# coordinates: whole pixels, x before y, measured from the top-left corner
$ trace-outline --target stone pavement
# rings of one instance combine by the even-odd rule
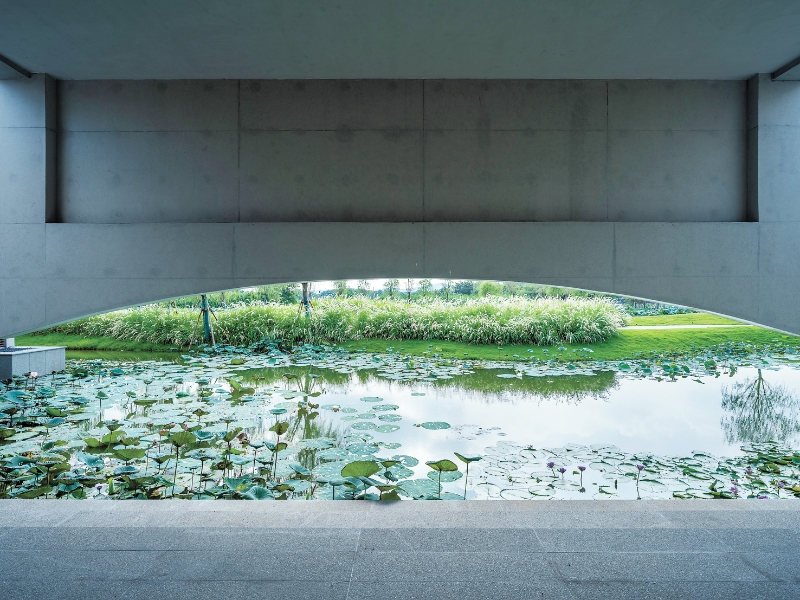
[[[689,598],[800,598],[800,501],[613,501],[379,502],[111,501],[34,501],[0,500],[0,598],[5,600],[49,598],[90,600],[141,598],[180,600],[213,599],[412,599]]]

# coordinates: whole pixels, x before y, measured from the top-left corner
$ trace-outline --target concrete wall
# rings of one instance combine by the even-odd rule
[[[368,222],[542,221],[746,221],[746,95],[744,82],[664,81],[383,80],[317,81],[71,81],[59,83],[59,221],[73,223],[355,221]]]
[[[464,92],[423,107],[442,128],[424,130],[426,165],[439,160],[439,171],[426,170],[417,204],[404,199],[414,185],[413,169],[400,159],[413,137],[418,94],[414,82],[371,82],[358,85],[381,86],[386,98],[372,105],[375,96],[360,92],[354,105],[341,82],[289,82],[252,85],[246,95],[239,83],[189,82],[160,88],[156,83],[120,84],[118,109],[102,117],[99,108],[67,110],[70,94],[62,95],[62,145],[104,146],[106,154],[123,153],[129,162],[111,160],[100,151],[93,154],[105,167],[84,163],[85,179],[71,182],[93,199],[61,204],[64,215],[76,219],[188,222],[47,223],[45,172],[31,171],[29,184],[39,183],[39,193],[7,192],[0,214],[0,338],[107,310],[176,296],[250,285],[306,280],[383,277],[440,277],[526,281],[618,293],[693,306],[800,334],[800,207],[800,82],[772,82],[765,76],[747,82],[747,151],[730,150],[745,138],[732,127],[739,120],[744,83],[503,82],[506,92],[498,96],[482,95],[481,82],[442,82],[442,97],[451,84]],[[528,163],[510,160],[526,143],[528,155],[550,160],[558,148],[566,148],[552,167],[568,174],[537,173],[525,184],[544,191],[525,204],[517,186],[507,185],[508,202],[489,183],[517,181]],[[245,186],[240,172],[236,194],[218,180],[231,150],[226,135],[262,150]],[[600,176],[588,166],[595,156],[590,139],[596,134],[607,139],[607,171],[615,161],[641,164],[625,177]],[[638,219],[673,211],[700,222],[628,222],[617,211],[603,215],[597,202]],[[609,94],[608,131],[590,129],[602,119],[587,103],[606,86]],[[244,123],[221,109],[231,94],[243,100],[257,107]],[[739,165],[736,203],[725,190],[730,181],[712,173],[714,164]],[[561,222],[509,222],[527,210],[549,214]],[[669,94],[688,95],[696,98],[692,112],[676,109]],[[167,98],[186,97],[184,110],[167,110],[174,103],[141,102],[140,97]],[[542,101],[534,108],[513,98],[528,93],[529,85]],[[46,81],[33,79],[33,98],[47,97]],[[59,160],[63,173],[76,171],[76,155]],[[398,186],[388,202],[363,190],[390,189]],[[606,183],[599,201],[587,192],[598,179]],[[206,155],[217,175],[192,166]],[[329,91],[299,102],[309,85]],[[625,96],[628,108],[611,111],[615,94]],[[426,155],[434,146],[450,153],[448,161]],[[475,194],[459,204],[451,187]],[[192,187],[175,183],[170,177],[195,177]],[[430,223],[406,215],[432,216],[434,207],[442,212]],[[87,120],[118,131],[89,131]],[[357,219],[366,211],[375,223],[336,222]],[[740,140],[718,144],[721,157],[707,157],[720,139]],[[748,209],[760,222],[737,222]],[[398,180],[373,178],[383,167]],[[650,164],[641,157],[647,148],[659,159]],[[569,219],[561,204],[547,200],[557,196],[569,204]],[[352,197],[342,191],[348,172],[357,178],[348,182]],[[332,156],[318,148],[352,148]],[[443,179],[438,192],[429,191],[440,171]],[[671,186],[686,193],[673,197],[663,191]],[[639,151],[623,150],[632,137]],[[296,160],[312,157],[301,172]],[[203,130],[212,115],[217,129]],[[316,216],[329,222],[296,222]],[[556,97],[547,105],[543,88]],[[136,146],[156,158],[131,151]],[[245,164],[240,147],[236,164]],[[262,94],[285,99],[265,101]],[[706,159],[706,170],[694,165]],[[471,177],[472,186],[458,180]]]
[[[56,82],[45,75],[35,75],[31,78],[19,78],[0,80],[0,223],[43,223],[47,217],[52,217],[56,198],[55,164],[56,150]]]

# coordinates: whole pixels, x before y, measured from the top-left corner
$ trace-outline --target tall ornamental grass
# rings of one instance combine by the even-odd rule
[[[215,311],[217,319],[212,322],[217,343],[249,345],[265,338],[316,344],[339,343],[349,340],[376,338],[396,340],[419,340],[434,339],[475,344],[526,344],[553,345],[561,343],[595,343],[615,335],[627,317],[609,301],[600,298],[478,299],[449,303],[438,300],[410,303],[400,300],[374,300],[359,298],[318,300],[309,319],[295,307],[277,304],[241,305]],[[198,311],[184,308],[166,308],[151,305],[99,315],[59,326],[55,330],[62,333],[107,337],[183,347],[202,338],[202,325],[198,320]]]

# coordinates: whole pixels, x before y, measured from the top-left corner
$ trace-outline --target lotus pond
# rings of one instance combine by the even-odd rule
[[[537,348],[511,362],[490,363],[440,356],[433,345],[428,358],[407,357],[399,347],[377,354],[306,345],[289,350],[269,341],[248,349],[219,346],[181,355],[70,359],[66,372],[18,378],[0,388],[0,497],[28,498],[103,499],[431,499],[800,498],[800,353],[796,347],[733,344],[690,355],[654,356],[626,362],[591,361],[589,349],[570,356]]]

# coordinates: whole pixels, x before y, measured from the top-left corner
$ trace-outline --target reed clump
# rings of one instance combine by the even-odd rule
[[[448,302],[436,299],[418,302],[385,299],[339,298],[316,300],[311,316],[307,317],[295,307],[273,303],[236,305],[216,311],[216,320],[212,321],[217,343],[244,346],[266,339],[278,339],[293,343],[328,344],[363,339],[416,340],[433,339],[474,344],[521,344],[554,345],[562,343],[590,344],[606,340],[615,335],[628,318],[615,304],[603,298],[532,299],[518,298],[487,298]],[[149,305],[99,315],[58,326],[53,331],[96,337],[106,337],[182,347],[198,342],[203,335],[196,310]]]

